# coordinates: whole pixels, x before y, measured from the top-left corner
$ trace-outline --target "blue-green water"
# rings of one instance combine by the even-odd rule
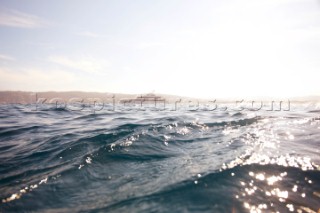
[[[0,212],[291,212],[317,212],[320,208],[320,133],[320,111],[313,109],[297,108],[287,112],[247,111],[178,111],[130,110],[102,111],[94,113],[87,111],[75,111],[52,109],[42,109],[35,111],[24,105],[1,105],[0,113]]]

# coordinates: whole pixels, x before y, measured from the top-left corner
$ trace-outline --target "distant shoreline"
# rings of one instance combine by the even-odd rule
[[[58,98],[66,101],[74,98],[83,99],[85,103],[87,101],[90,99],[99,99],[103,100],[110,99],[114,98],[116,102],[125,99],[134,99],[142,94],[131,94],[100,92],[94,92],[72,91],[67,91],[59,92],[55,91],[41,92],[19,91],[0,91],[0,104],[25,104],[36,103],[36,98],[49,99],[47,100]],[[240,98],[225,98],[207,99],[190,97],[173,95],[154,93],[159,96],[165,99],[169,102],[174,102],[179,100],[186,101],[199,101],[199,102],[216,100],[222,102],[232,102],[244,100],[245,101],[281,101],[302,102],[320,102],[320,96],[293,97],[284,99],[278,98],[267,97],[247,98],[244,96]]]

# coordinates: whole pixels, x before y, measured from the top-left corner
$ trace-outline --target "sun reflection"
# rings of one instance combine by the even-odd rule
[[[43,179],[37,184],[33,184],[29,186],[27,186],[24,188],[20,190],[19,191],[19,192],[13,194],[9,197],[8,198],[2,199],[2,203],[5,203],[10,202],[14,200],[19,199],[25,194],[32,191],[37,188],[38,188],[38,186],[42,184],[46,184],[48,179],[48,177],[47,177]]]
[[[292,211],[290,212],[294,211],[294,206],[291,204],[287,204],[286,207],[290,210],[288,211]]]
[[[275,182],[280,181],[283,179],[279,176],[273,176],[275,175],[268,177],[267,180],[268,185],[273,185]]]
[[[264,181],[265,179],[265,178],[264,174],[261,173],[256,175],[256,179],[259,180]]]
[[[293,192],[297,192],[297,190],[298,186],[296,185],[294,185],[294,187],[292,189]]]
[[[269,175],[265,172],[260,172],[248,171],[248,177],[239,181],[241,189],[239,195],[235,195],[236,199],[242,200],[244,208],[248,209],[250,213],[253,212],[265,212],[269,208],[274,210],[271,212],[277,212],[276,209],[278,205],[286,207],[289,212],[309,212],[316,213],[312,210],[310,208],[301,206],[301,204],[298,205],[292,202],[296,199],[296,195],[302,198],[302,199],[307,197],[307,193],[299,190],[299,186],[295,184],[291,186],[291,190],[286,189],[282,182],[288,174],[288,172],[280,172],[276,174],[271,174]],[[253,198],[259,197],[263,196],[264,194],[269,202],[262,204],[264,203],[257,204],[257,201],[253,201]],[[310,185],[314,182],[310,179],[305,177],[304,181]],[[316,192],[313,192],[313,195],[320,197],[320,193]],[[276,199],[278,203],[274,203],[275,199]],[[291,193],[297,193],[295,196]],[[305,210],[308,209],[308,211]]]
[[[249,203],[245,202],[243,203],[245,204],[243,204],[245,208],[250,210],[250,213],[261,213],[263,209],[267,209],[268,208],[267,204],[260,204],[256,206],[254,205],[250,205]]]
[[[307,157],[292,156],[288,154],[286,155],[282,155],[278,157],[271,157],[267,155],[263,154],[256,153],[252,153],[251,154],[249,150],[245,154],[237,158],[229,163],[222,166],[222,169],[232,168],[238,165],[243,165],[258,164],[262,165],[275,164],[280,166],[289,167],[293,167],[300,168],[305,171],[310,170],[314,170],[318,168],[319,166],[311,162],[311,158]],[[248,175],[253,176],[254,174],[253,172]]]
[[[300,181],[292,181],[293,172],[297,169],[303,171],[320,170],[320,166],[313,162],[310,156],[298,156],[299,151],[290,149],[285,145],[295,143],[295,140],[300,140],[300,130],[284,128],[279,130],[274,128],[274,124],[270,120],[264,119],[256,124],[248,127],[248,132],[244,132],[240,137],[240,141],[246,146],[245,150],[233,160],[222,165],[222,170],[231,169],[238,166],[243,167],[247,165],[251,165],[246,172],[246,177],[241,177],[241,174],[235,176],[233,172],[229,172],[233,178],[242,178],[237,181],[239,187],[239,191],[235,196],[249,212],[277,212],[281,206],[281,212],[310,212],[315,213],[320,210],[301,206],[306,202],[306,198],[311,199],[320,198],[320,192],[310,192],[306,190],[305,185],[314,184],[316,180],[307,176],[302,176]],[[289,124],[301,125],[309,120],[295,120]],[[275,164],[276,172],[269,170],[258,170],[266,165],[268,169]],[[226,128],[223,133],[226,135],[233,135],[232,128]],[[284,123],[279,125],[288,126],[287,119],[283,119],[279,121]],[[265,201],[265,204],[258,201]],[[320,152],[318,149],[314,152]],[[281,171],[277,172],[279,167]]]
[[[273,195],[275,195],[279,197],[280,198],[282,198],[287,199],[288,197],[288,191],[282,191],[278,188],[276,188],[272,190],[271,193]]]

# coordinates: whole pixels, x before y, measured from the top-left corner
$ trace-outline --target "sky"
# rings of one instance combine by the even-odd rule
[[[147,93],[151,92],[204,98],[257,97],[284,97],[320,95],[320,0],[192,0],[71,0],[0,0],[0,90],[47,91],[83,91],[133,93]]]

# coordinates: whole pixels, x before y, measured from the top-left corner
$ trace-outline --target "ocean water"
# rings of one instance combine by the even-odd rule
[[[32,110],[26,105],[0,105],[0,212],[232,212],[320,212],[320,114],[319,105],[305,104],[292,107],[291,111],[268,111],[202,110],[168,110],[160,111],[149,109],[117,109],[113,111],[103,110],[98,112],[48,108]]]

